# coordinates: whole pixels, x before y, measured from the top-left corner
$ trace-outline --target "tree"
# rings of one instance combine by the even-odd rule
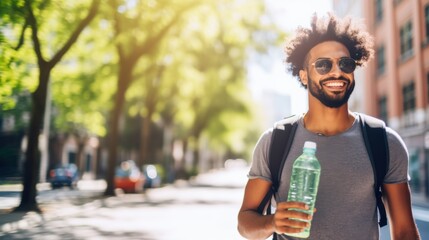
[[[229,1],[216,4],[215,8],[206,8],[197,13],[189,14],[188,24],[181,37],[189,44],[182,44],[186,57],[180,56],[182,69],[192,65],[192,70],[182,71],[188,73],[184,78],[189,80],[179,88],[182,92],[181,111],[177,117],[177,121],[180,125],[180,129],[186,128],[185,141],[189,144],[184,144],[194,150],[194,170],[198,169],[199,163],[199,145],[200,137],[204,134],[209,137],[212,147],[216,142],[218,154],[233,149],[243,149],[229,140],[230,136],[235,135],[243,137],[248,129],[241,126],[248,126],[252,119],[250,101],[246,86],[246,64],[249,52],[254,49],[263,51],[275,41],[279,35],[272,26],[260,21],[264,13],[263,3],[258,1],[242,4],[238,1]],[[273,35],[273,38],[258,42],[255,37],[260,31],[267,35]],[[238,141],[242,140],[235,137]],[[223,145],[223,149],[219,148]]]
[[[24,25],[22,18],[22,8],[20,4],[16,3],[16,1],[0,1],[0,29],[3,31],[0,31],[0,84],[2,87],[0,89],[0,111],[7,111],[13,109],[19,101],[16,99],[26,94],[19,94],[24,88],[19,80],[22,77],[23,71],[9,71],[12,69],[16,70],[16,65],[20,65],[23,61],[16,61],[16,50],[22,46],[23,36],[15,42],[13,44],[9,43],[8,32],[4,30],[9,29],[15,25]],[[23,26],[20,31],[26,28]]]
[[[107,140],[108,144],[108,152],[107,187],[105,193],[108,196],[114,195],[114,173],[117,159],[117,150],[119,135],[119,121],[122,114],[124,105],[126,92],[134,79],[134,69],[141,57],[157,50],[158,46],[169,31],[186,11],[194,6],[196,2],[186,2],[178,4],[169,1],[147,2],[134,2],[135,4],[125,1],[109,0],[113,14],[113,22],[115,34],[115,41],[116,50],[118,55],[117,90],[114,97],[114,105],[109,115]]]
[[[239,127],[249,122],[251,111],[249,100],[250,96],[246,93],[245,78],[246,58],[250,49],[264,50],[277,39],[278,34],[273,27],[260,21],[264,11],[262,2],[258,1],[242,4],[238,1],[219,1],[213,2],[207,1],[182,16],[177,24],[165,37],[168,41],[164,40],[158,44],[159,49],[154,53],[142,56],[136,69],[135,80],[127,95],[131,99],[130,114],[141,114],[144,122],[141,132],[140,162],[148,161],[145,157],[149,140],[155,138],[150,131],[150,126],[156,123],[163,126],[167,132],[176,129],[176,138],[184,138],[195,151],[195,156],[198,156],[197,141],[205,131],[211,139],[217,141],[217,146],[225,145],[222,151],[245,149],[237,144],[231,144],[230,136],[244,136],[246,131]],[[254,40],[259,31],[261,35],[275,36],[268,41]],[[225,122],[225,118],[218,118],[229,114],[234,116],[234,121]],[[230,122],[238,122],[240,118],[243,124],[231,125]],[[171,139],[164,144],[172,144]],[[167,145],[164,149],[171,149]]]
[[[99,0],[93,0],[93,1],[85,17],[75,25],[75,29],[53,55],[48,61],[42,45],[48,43],[41,40],[41,26],[43,22],[42,12],[48,9],[50,1],[37,1],[25,0],[20,9],[25,19],[19,39],[24,43],[27,28],[31,30],[31,38],[39,72],[38,77],[38,83],[35,91],[31,93],[32,101],[32,105],[30,117],[30,124],[28,130],[28,139],[27,148],[25,154],[24,172],[23,179],[23,188],[20,205],[14,211],[40,211],[36,199],[37,192],[36,185],[38,181],[38,177],[40,161],[38,149],[39,141],[40,127],[42,126],[43,118],[46,106],[46,99],[50,76],[52,70],[58,64],[62,58],[70,49],[77,40],[80,34],[96,15],[99,4]],[[58,37],[61,39],[65,36],[59,35]],[[78,16],[81,12],[75,12]],[[62,18],[64,16],[57,16]]]

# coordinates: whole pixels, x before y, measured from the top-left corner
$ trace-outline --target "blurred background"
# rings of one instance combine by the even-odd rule
[[[77,187],[77,181],[101,180],[105,181],[104,196],[117,195],[116,189],[121,188],[125,192],[137,192],[191,178],[230,165],[249,166],[253,148],[261,133],[276,121],[288,115],[305,112],[307,107],[306,91],[285,71],[283,45],[297,26],[309,26],[311,15],[316,11],[320,16],[331,10],[339,16],[349,15],[361,19],[375,39],[375,57],[366,67],[355,71],[356,87],[350,102],[350,110],[366,113],[381,118],[401,135],[408,147],[413,200],[423,205],[429,202],[429,0],[366,0],[362,1],[312,0],[291,1],[261,0],[246,1],[240,0],[91,0],[62,1],[38,0],[1,0],[0,5],[0,184],[23,184],[18,210],[37,210],[37,184],[48,183],[52,189],[64,186]]]

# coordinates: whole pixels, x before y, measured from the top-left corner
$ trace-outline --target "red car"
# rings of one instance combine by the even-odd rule
[[[145,178],[144,176],[137,166],[133,160],[129,160],[122,162],[118,168],[116,169],[115,180],[115,188],[117,188],[121,189],[126,193],[134,193],[142,191],[144,186]]]

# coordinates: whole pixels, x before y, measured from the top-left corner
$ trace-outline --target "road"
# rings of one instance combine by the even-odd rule
[[[39,189],[38,202],[44,211],[43,215],[33,213],[22,215],[16,213],[8,214],[6,210],[19,204],[19,190],[0,188],[0,239],[45,239],[49,240],[78,239],[133,239],[156,240],[181,240],[206,239],[221,240],[226,239],[243,240],[236,231],[237,221],[237,212],[241,203],[247,170],[242,168],[234,168],[202,175],[189,182],[180,182],[161,188],[148,190],[145,194],[124,194],[114,197],[105,198],[100,196],[105,186],[103,182],[79,183],[79,190],[61,189],[51,190],[47,187]],[[427,209],[414,208],[417,220],[423,239],[429,239],[429,213]],[[389,239],[386,233],[387,228],[382,228],[383,240]]]
[[[40,190],[38,201],[45,213],[41,216],[34,213],[29,216],[16,216],[17,221],[10,223],[5,223],[5,218],[12,217],[5,213],[5,209],[15,206],[19,203],[19,191],[0,191],[0,239],[46,239],[51,240],[62,239],[127,239],[164,240],[221,239],[241,239],[236,230],[237,223],[236,219],[243,192],[243,185],[246,180],[246,171],[242,169],[233,169],[228,171],[223,171],[222,178],[216,173],[204,175],[191,182],[177,182],[176,184],[157,189],[150,189],[144,194],[127,194],[116,197],[104,198],[96,197],[101,193],[80,184],[79,190],[70,190],[66,188],[54,190]],[[85,195],[84,201],[78,196]],[[215,179],[217,184],[212,184]],[[228,182],[228,178],[233,180]]]

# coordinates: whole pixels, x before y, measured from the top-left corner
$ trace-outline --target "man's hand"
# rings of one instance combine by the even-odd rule
[[[309,221],[312,219],[312,215],[296,210],[308,211],[309,207],[305,203],[299,202],[281,202],[277,204],[276,211],[273,218],[273,224],[276,234],[292,233],[296,233],[304,231],[304,229],[309,227],[310,225]]]

